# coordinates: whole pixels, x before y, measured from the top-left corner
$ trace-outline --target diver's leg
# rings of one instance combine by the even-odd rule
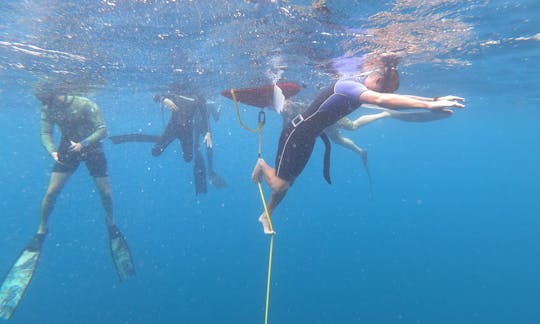
[[[353,127],[349,130],[354,130],[358,129],[358,128],[375,121],[379,119],[386,118],[391,116],[391,113],[388,111],[384,111],[379,113],[360,116],[360,117],[353,121]]]
[[[206,179],[207,177],[206,173],[206,169],[204,161],[202,154],[198,148],[194,152],[195,154],[193,166],[193,171],[195,191],[196,194],[205,193],[207,192],[207,186]]]
[[[49,185],[41,204],[40,221],[38,232],[40,234],[45,234],[47,231],[47,223],[48,219],[54,208],[56,200],[59,194],[63,188],[66,182],[72,174],[71,172],[52,172]]]
[[[114,225],[113,210],[113,203],[109,181],[107,163],[104,153],[100,150],[96,150],[96,151],[89,153],[88,157],[86,161],[86,166],[93,179],[101,199],[102,205],[106,213],[106,222],[109,227]]]
[[[159,156],[166,148],[176,137],[176,127],[178,127],[176,123],[171,118],[171,122],[170,120],[166,128],[152,149],[152,155],[155,156]]]
[[[255,182],[260,182],[263,176],[270,187],[272,191],[272,193],[269,201],[267,207],[269,215],[264,212],[260,215],[259,220],[262,223],[265,234],[274,234],[268,218],[283,199],[284,198],[291,183],[277,176],[274,168],[270,167],[262,158],[259,158],[254,168],[252,175],[252,180]]]
[[[287,192],[287,189],[281,189],[276,191],[272,190],[272,193],[269,201],[267,207],[269,215],[266,215],[266,211],[259,216],[259,220],[263,226],[263,230],[265,234],[275,234],[275,232],[271,226],[270,223],[269,217],[285,196]]]
[[[102,204],[106,212],[106,222],[108,230],[111,255],[121,282],[135,275],[135,269],[131,254],[126,240],[118,228],[114,223],[113,210],[113,204],[109,181],[109,179],[105,172],[99,175],[93,175],[93,178],[100,195]]]
[[[114,226],[113,206],[113,202],[112,197],[109,180],[108,176],[104,176],[102,177],[93,177],[95,183],[101,198],[102,205],[106,213],[106,217],[105,219],[108,226]]]
[[[354,141],[349,138],[343,136],[338,129],[329,127],[324,131],[332,141],[337,144],[359,154],[361,157],[364,165],[367,165],[367,152],[356,144]]]
[[[208,169],[210,172],[210,173],[214,172],[213,163],[213,148],[209,147],[206,147],[206,153],[207,157]]]
[[[259,158],[253,170],[252,175],[252,180],[255,182],[261,182],[263,176],[270,187],[272,191],[279,190],[283,188],[288,189],[288,181],[282,179],[277,176],[275,169],[271,167],[266,163],[264,159]]]
[[[183,158],[185,162],[190,162],[193,160],[194,150],[194,139],[193,128],[192,123],[186,123],[182,128],[178,130],[178,137],[181,143]],[[198,147],[198,139],[197,141],[197,149]]]

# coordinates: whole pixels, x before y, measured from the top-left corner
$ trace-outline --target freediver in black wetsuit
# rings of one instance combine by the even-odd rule
[[[181,143],[183,160],[188,162],[194,161],[193,167],[195,194],[207,193],[207,173],[209,182],[218,188],[222,188],[227,186],[226,182],[213,170],[213,154],[212,143],[209,119],[210,115],[209,110],[214,108],[208,107],[206,100],[203,96],[197,95],[193,97],[173,93],[157,94],[153,100],[159,103],[172,111],[171,116],[165,129],[160,136],[141,134],[131,134],[116,136],[111,136],[110,139],[116,144],[127,142],[155,142],[152,151],[152,155],[158,157],[177,138]],[[203,141],[206,145],[208,172],[205,165],[203,156],[200,149],[200,139],[202,135]],[[211,114],[216,122],[219,116],[217,111],[212,110]]]

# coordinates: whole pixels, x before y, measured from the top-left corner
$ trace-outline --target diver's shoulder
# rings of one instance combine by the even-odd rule
[[[72,96],[71,95],[72,99],[71,103],[76,106],[82,107],[86,107],[94,109],[98,107],[98,105],[92,100],[86,97],[80,96]]]

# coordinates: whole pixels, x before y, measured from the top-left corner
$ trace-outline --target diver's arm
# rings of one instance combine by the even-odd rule
[[[169,109],[174,112],[176,112],[180,110],[180,106],[188,104],[192,104],[197,100],[194,98],[176,94],[178,95],[173,95],[172,97],[166,96],[162,96],[161,99],[161,103],[167,107]]]
[[[86,138],[80,142],[83,146],[87,146],[99,142],[107,136],[107,129],[103,118],[96,103],[88,105],[87,110],[88,108],[88,117],[91,121],[94,127],[95,131]]]
[[[41,115],[40,129],[41,139],[43,145],[48,152],[54,157],[53,153],[56,153],[56,150],[53,139],[53,135],[54,123],[50,119],[46,111],[45,106],[42,110]]]
[[[436,101],[437,99],[437,97],[426,97],[411,95],[403,95],[405,96],[414,99],[422,101]]]
[[[204,134],[203,142],[206,144],[207,148],[212,148],[213,145],[212,140],[210,123],[209,118],[209,108],[207,104],[206,103],[200,106],[200,112],[202,115],[201,121],[204,123],[203,127],[206,131],[205,136]]]
[[[170,99],[165,97],[165,98],[162,99],[161,103],[170,110],[174,112],[180,111],[177,105]]]
[[[440,100],[459,101],[464,101],[464,99],[460,97],[449,95],[450,96],[438,97],[425,97],[410,95],[404,95],[406,96],[410,98],[411,98],[423,101],[436,101]]]
[[[460,103],[464,99],[453,96],[447,96],[435,101],[427,101],[421,100],[405,95],[386,93],[381,93],[370,90],[366,90],[360,94],[359,99],[365,103],[373,104],[387,108],[396,109],[412,109],[410,108],[433,110],[451,107],[458,108],[462,108],[465,106]]]

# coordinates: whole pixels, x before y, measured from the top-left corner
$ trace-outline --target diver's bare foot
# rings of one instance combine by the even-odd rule
[[[275,231],[273,231],[270,225],[270,223],[266,215],[266,213],[263,213],[259,218],[259,220],[263,226],[264,233],[268,235],[274,235],[275,233]]]
[[[258,159],[256,164],[253,170],[251,178],[252,177],[252,182],[261,182],[262,180],[263,173],[263,169],[261,164],[263,163],[262,160],[263,159]]]

